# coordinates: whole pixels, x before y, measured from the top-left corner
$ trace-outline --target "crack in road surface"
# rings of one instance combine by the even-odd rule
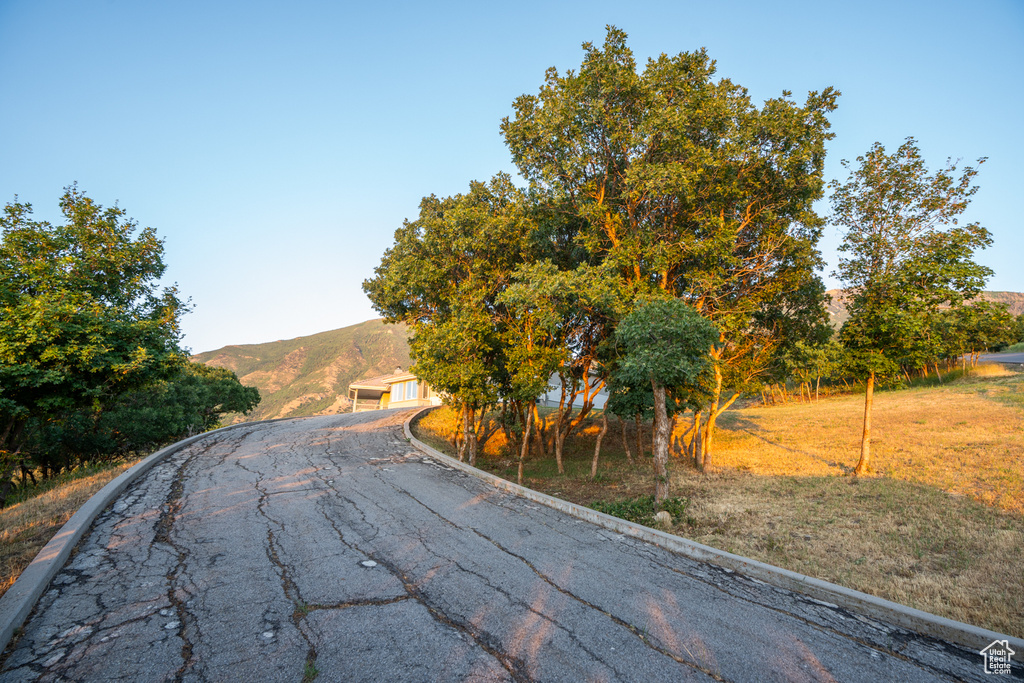
[[[21,636],[3,656],[0,683],[20,681],[582,681],[985,680],[980,655],[709,565],[703,564],[510,495],[410,448],[401,435],[402,411],[383,411],[250,425],[191,444],[137,480],[97,520],[39,602]]]

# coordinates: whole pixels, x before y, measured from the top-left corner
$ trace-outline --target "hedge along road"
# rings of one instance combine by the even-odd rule
[[[505,680],[582,681],[950,680],[985,679],[979,655],[676,554],[503,492],[410,448],[402,433],[403,411],[383,411],[257,424],[212,435],[179,451],[138,479],[101,515],[41,600],[0,670],[0,681],[42,680],[217,681],[406,681]]]

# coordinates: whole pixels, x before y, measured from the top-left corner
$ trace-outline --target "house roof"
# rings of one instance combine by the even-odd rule
[[[363,379],[354,382],[349,385],[349,389],[368,389],[384,391],[388,391],[393,383],[415,379],[417,379],[415,375],[406,371],[392,373],[392,374]]]

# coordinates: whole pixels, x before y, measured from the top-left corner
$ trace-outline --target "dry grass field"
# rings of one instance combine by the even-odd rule
[[[727,411],[717,435],[715,472],[703,475],[678,458],[670,464],[673,493],[688,500],[685,514],[675,520],[675,532],[693,540],[945,616],[1017,636],[1024,636],[1024,497],[1024,375],[984,365],[967,378],[949,379],[941,385],[876,393],[872,438],[874,476],[855,478],[849,476],[858,459],[863,395],[853,395],[767,408],[757,406]],[[630,466],[622,449],[621,426],[613,420],[596,481],[588,478],[597,424],[589,424],[568,450],[566,476],[556,474],[552,457],[533,457],[526,465],[527,486],[582,504],[629,499],[653,492],[649,428],[644,432],[645,459]],[[491,439],[477,465],[514,481],[515,461],[505,453],[502,433]],[[426,415],[417,426],[422,439],[453,452],[445,441],[455,424],[443,410]],[[632,424],[626,424],[630,441],[636,443]]]
[[[6,592],[39,551],[91,496],[138,460],[134,460],[102,468],[95,468],[66,476],[38,495],[0,510],[0,595]]]

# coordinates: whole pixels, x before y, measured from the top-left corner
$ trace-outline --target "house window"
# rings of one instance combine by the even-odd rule
[[[417,398],[418,380],[413,380],[394,384],[391,387],[391,401],[395,402],[413,400]]]

